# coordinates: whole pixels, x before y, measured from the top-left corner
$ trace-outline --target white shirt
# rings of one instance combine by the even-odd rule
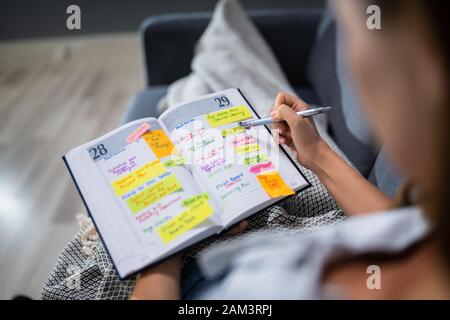
[[[347,219],[340,223],[305,234],[290,235],[283,238],[271,238],[271,234],[267,232],[249,241],[241,241],[213,248],[200,256],[199,265],[204,275],[210,279],[225,276],[222,280],[214,283],[199,293],[197,298],[206,299],[314,299],[339,298],[335,291],[325,287],[321,280],[325,268],[330,261],[338,258],[355,256],[368,253],[389,253],[393,254],[401,252],[425,237],[431,229],[420,208],[416,206],[384,212],[371,214]]]

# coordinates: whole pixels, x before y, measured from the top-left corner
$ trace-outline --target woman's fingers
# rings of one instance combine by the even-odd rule
[[[278,144],[288,145],[292,145],[292,138],[290,129],[287,123],[279,120],[279,118],[277,118],[277,111],[273,111],[271,114],[271,116],[275,121],[279,121],[272,124],[272,128],[274,132],[275,142]],[[278,106],[277,110],[280,108]]]
[[[278,138],[278,142],[280,145],[284,145],[291,146],[292,144],[292,139],[286,137],[281,136]]]
[[[301,119],[293,109],[286,105],[281,105],[274,114],[273,119],[280,122],[283,121],[287,122],[288,127],[292,130],[292,126],[296,125]]]
[[[292,138],[279,134],[281,133],[277,132],[274,135],[274,142],[277,144],[288,144],[291,139]]]
[[[300,99],[288,93],[284,92],[280,92],[279,94],[278,92],[275,102],[275,106],[280,107],[278,106],[285,105],[291,106],[293,105],[299,101]]]
[[[288,125],[284,122],[281,122],[281,123],[278,129],[280,131],[280,135],[281,135],[288,138],[292,138],[290,129]]]
[[[247,220],[243,220],[237,225],[230,229],[225,233],[228,235],[236,235],[241,233],[246,229],[248,225],[248,221]]]
[[[279,106],[275,103],[270,110],[270,115],[277,110],[278,107]]]
[[[277,96],[275,101],[275,105],[272,111],[276,111],[281,105],[286,105],[293,109],[297,112],[301,111],[306,110],[309,108],[308,104],[299,98],[295,96],[285,92],[279,92]]]
[[[285,136],[291,138],[291,135],[289,126],[284,122],[276,122],[278,123],[273,123],[271,127],[274,132],[275,130],[275,134],[282,135],[280,136]]]

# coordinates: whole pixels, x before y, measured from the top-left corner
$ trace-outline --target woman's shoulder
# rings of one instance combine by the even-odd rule
[[[422,238],[428,234],[430,226],[422,209],[416,206],[400,208],[374,213],[370,213],[357,217],[347,219],[340,224],[336,225],[333,229],[327,230],[325,232],[333,233],[337,239],[356,249],[359,247],[363,250],[373,250],[378,248],[385,250],[399,250]]]
[[[395,253],[400,252],[424,238],[429,233],[429,225],[421,209],[417,207],[409,207],[381,212],[350,218],[329,227],[323,227],[312,232],[300,235],[291,234],[283,238],[278,237],[271,241],[270,232],[248,241],[236,242],[234,244],[210,250],[200,257],[200,268],[211,278],[217,278],[226,275],[227,282],[220,282],[211,288],[207,295],[222,294],[227,291],[232,299],[249,293],[252,298],[256,293],[259,298],[283,297],[288,298],[304,298],[309,299],[319,295],[321,277],[327,262],[332,258],[354,256],[376,252]],[[270,284],[266,283],[263,279],[270,279]],[[292,290],[285,287],[288,282]]]

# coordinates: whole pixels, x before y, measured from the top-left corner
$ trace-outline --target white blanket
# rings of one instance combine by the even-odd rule
[[[158,112],[161,113],[171,106],[194,99],[200,96],[231,88],[240,88],[261,117],[268,115],[278,92],[286,92],[295,94],[271,49],[238,2],[234,0],[220,0],[217,5],[210,23],[197,44],[191,66],[192,72],[187,76],[178,80],[169,86],[167,95],[160,100],[158,106]],[[328,142],[329,138],[326,132],[326,116],[322,115],[315,118],[319,131]]]
[[[192,73],[186,77],[179,80],[170,86],[166,97],[161,100],[158,107],[160,111],[184,101],[190,100],[199,96],[235,87],[242,89],[247,98],[261,116],[267,115],[274,102],[277,93],[281,91],[294,92],[288,82],[272,51],[252,22],[247,16],[243,8],[235,0],[221,0],[217,5],[212,20],[197,44],[192,65]]]

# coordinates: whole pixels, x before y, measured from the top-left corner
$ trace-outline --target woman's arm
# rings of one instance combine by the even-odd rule
[[[308,109],[308,105],[296,97],[285,93],[280,93],[277,97],[271,116],[277,121],[285,121],[280,123],[274,124],[273,128],[278,130],[278,136],[279,143],[288,145],[296,154],[298,160],[301,164],[315,173],[335,199],[344,212],[349,216],[384,210],[392,206],[392,200],[379,190],[372,184],[356,172],[323,141],[318,132],[312,119],[299,117],[296,112]]]
[[[392,207],[392,200],[379,190],[371,183],[359,174],[352,168],[323,141],[318,148],[319,150],[314,161],[311,165],[311,169],[319,178],[346,214],[350,216],[367,213],[385,210]]]
[[[129,298],[132,300],[176,300],[181,298],[181,278],[181,269],[182,253],[166,260],[147,271],[139,275],[132,293]],[[248,227],[248,220],[243,220],[237,225],[226,231],[226,235],[236,235],[241,233]]]

